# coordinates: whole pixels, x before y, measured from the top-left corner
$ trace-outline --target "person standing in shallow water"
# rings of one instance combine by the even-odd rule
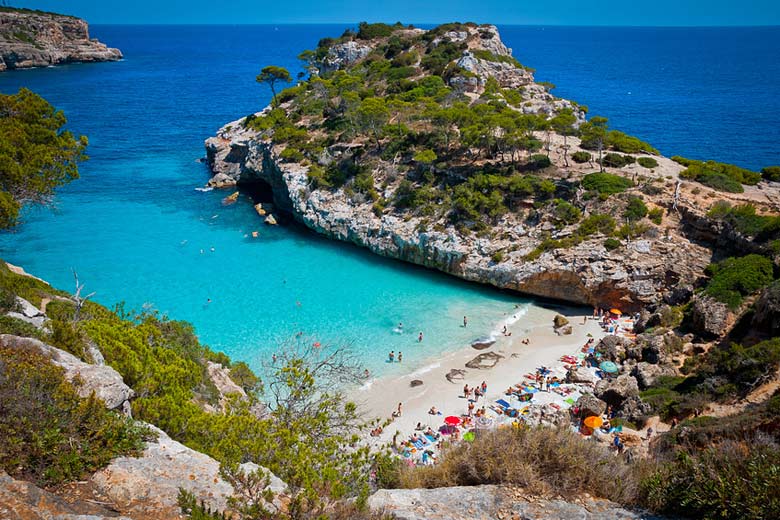
[[[393,350],[389,354],[389,362],[394,362],[395,355]]]
[[[422,342],[423,338],[423,333],[422,330],[419,334],[418,338],[418,342]]]
[[[463,319],[463,326],[464,328],[467,327],[468,321],[466,316],[464,316]]]
[[[398,356],[398,361],[399,363],[402,362],[402,353],[403,352],[399,351]]]

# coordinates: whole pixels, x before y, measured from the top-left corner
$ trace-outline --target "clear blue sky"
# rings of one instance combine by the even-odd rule
[[[439,0],[435,1],[413,0],[390,1],[384,0],[298,0],[288,1],[236,0],[7,0],[11,5],[66,13],[84,18],[91,23],[134,24],[164,23],[173,24],[352,23],[360,20],[413,23],[440,23],[452,21],[474,21],[479,23],[546,25],[628,25],[689,26],[724,25],[780,25],[780,0]]]

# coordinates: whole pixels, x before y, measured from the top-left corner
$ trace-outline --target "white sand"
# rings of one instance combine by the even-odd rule
[[[385,428],[381,436],[373,439],[372,443],[389,442],[397,431],[401,433],[399,440],[405,439],[414,432],[418,421],[435,429],[443,424],[443,417],[467,413],[468,402],[462,395],[463,386],[475,387],[485,380],[488,386],[487,399],[480,399],[477,407],[493,403],[500,398],[507,399],[504,393],[508,387],[521,382],[525,374],[534,373],[540,365],[550,368],[564,365],[559,359],[565,355],[576,355],[589,338],[588,333],[598,341],[604,334],[597,321],[590,319],[583,325],[582,309],[531,307],[521,319],[508,327],[512,337],[499,336],[498,341],[489,348],[479,351],[469,346],[433,359],[423,368],[402,376],[390,376],[372,381],[370,387],[358,390],[355,398],[362,406],[369,417],[376,417],[384,421],[396,410],[398,403],[402,402],[402,415]],[[467,369],[464,364],[484,352],[494,352],[504,356],[495,367],[488,369]],[[553,319],[556,314],[563,314],[568,318],[573,329],[573,335],[558,336],[553,329]],[[465,369],[464,379],[450,382],[444,377],[452,369]],[[432,405],[443,413],[439,416],[432,416],[427,413]],[[415,388],[409,386],[412,379],[421,379],[424,384]],[[524,338],[530,338],[530,345],[521,344]]]

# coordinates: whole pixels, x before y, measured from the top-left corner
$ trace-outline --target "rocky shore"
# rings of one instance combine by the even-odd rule
[[[109,47],[95,39],[89,37],[88,22],[75,17],[29,10],[4,8],[0,13],[0,71],[50,66],[69,63],[115,61],[122,59],[123,55],[119,49]]]

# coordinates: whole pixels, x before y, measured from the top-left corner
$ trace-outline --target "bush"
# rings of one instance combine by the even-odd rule
[[[764,180],[776,182],[780,182],[780,166],[770,166],[768,167],[762,168],[761,173]]]
[[[744,190],[740,184],[755,185],[762,179],[760,174],[734,165],[712,161],[704,162],[675,156],[671,158],[687,168],[680,173],[681,177],[694,180],[717,190],[740,194]]]
[[[639,157],[636,162],[643,167],[648,169],[652,169],[658,167],[658,163],[656,159],[649,157]]]
[[[553,213],[556,220],[559,224],[573,224],[580,220],[581,214],[580,210],[568,202],[561,199],[556,199],[554,202],[554,209]]]
[[[13,476],[32,480],[38,484],[47,486],[78,479],[103,467],[117,456],[137,454],[142,448],[144,439],[150,437],[149,431],[134,424],[131,420],[106,410],[103,402],[95,397],[81,399],[72,385],[65,380],[63,369],[51,364],[48,358],[36,353],[0,346],[0,439],[0,466]]]
[[[389,37],[397,27],[382,23],[375,23],[359,22],[358,28],[357,39],[369,40],[379,38]]]
[[[606,250],[609,251],[615,250],[621,246],[621,242],[618,240],[614,238],[607,238],[604,242],[603,244]]]
[[[738,231],[743,234],[754,238],[758,241],[763,242],[780,235],[780,216],[774,215],[757,215],[755,206],[749,203],[738,205],[733,207],[726,201],[718,201],[708,211],[707,216],[714,219],[724,221],[730,224]]]
[[[571,157],[574,162],[581,164],[589,162],[593,159],[590,153],[583,151],[578,151],[573,153]]]
[[[608,153],[603,156],[602,161],[602,165],[609,167],[620,168],[634,162],[634,158],[629,155],[621,155],[617,153]]]
[[[645,217],[648,213],[648,209],[640,197],[633,196],[629,198],[628,203],[624,211],[624,217],[630,221],[638,221]]]
[[[741,305],[743,296],[752,294],[770,283],[773,279],[773,264],[768,258],[754,254],[736,258],[729,258],[718,263],[708,266],[707,271],[711,278],[704,292],[719,301],[727,304],[730,308],[735,309]]]
[[[648,212],[648,217],[654,224],[660,225],[662,222],[664,211],[662,208],[656,207]]]
[[[529,169],[534,170],[540,170],[551,166],[552,165],[551,161],[547,155],[541,154],[535,154],[530,156],[528,164]]]
[[[659,154],[658,150],[653,147],[648,143],[637,138],[616,130],[608,131],[606,142],[606,146],[623,153],[644,153]]]
[[[596,192],[600,195],[610,195],[620,193],[633,186],[632,180],[617,175],[606,173],[591,173],[583,177],[582,181],[582,185],[585,189]]]
[[[593,214],[583,220],[579,227],[577,232],[582,236],[589,236],[597,232],[605,235],[609,235],[614,231],[616,224],[614,219],[612,216],[605,214]]]

